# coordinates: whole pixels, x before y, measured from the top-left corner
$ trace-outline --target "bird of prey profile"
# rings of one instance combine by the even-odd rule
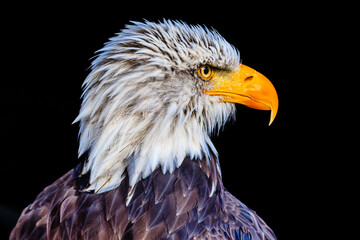
[[[146,240],[174,239],[265,239],[272,240],[276,238],[273,232],[259,216],[229,193],[223,185],[217,152],[210,138],[211,133],[218,131],[235,112],[235,102],[252,108],[271,111],[270,124],[275,118],[278,107],[278,98],[274,87],[266,77],[251,68],[241,64],[239,51],[231,45],[216,31],[198,25],[194,26],[178,21],[163,20],[162,22],[132,22],[106,43],[92,62],[91,71],[84,82],[81,109],[75,121],[80,123],[79,138],[79,156],[85,156],[83,162],[47,187],[38,195],[34,202],[24,209],[9,239],[103,239],[108,240],[123,239]]]

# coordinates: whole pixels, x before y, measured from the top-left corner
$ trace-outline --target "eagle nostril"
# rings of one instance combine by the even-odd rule
[[[248,76],[250,77],[247,77],[243,80],[246,81],[251,81],[253,78],[253,76]]]

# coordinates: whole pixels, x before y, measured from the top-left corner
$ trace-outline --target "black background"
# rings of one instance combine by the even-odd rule
[[[259,214],[274,231],[279,239],[293,239],[312,228],[313,221],[325,212],[323,195],[336,194],[340,187],[336,175],[339,170],[337,165],[329,160],[329,156],[337,158],[339,149],[331,140],[338,132],[329,131],[336,122],[333,110],[340,111],[340,107],[325,97],[326,85],[331,85],[331,77],[323,75],[328,67],[328,60],[332,57],[324,39],[328,39],[337,20],[327,14],[319,16],[318,11],[327,12],[326,8],[319,8],[307,3],[276,4],[272,2],[203,2],[199,4],[178,1],[163,3],[148,2],[120,3],[115,4],[107,2],[76,4],[17,4],[3,8],[2,25],[1,102],[1,138],[3,139],[0,164],[0,210],[1,238],[6,239],[22,209],[32,202],[39,192],[77,164],[77,138],[78,124],[71,125],[80,108],[81,84],[89,72],[90,60],[96,50],[100,49],[107,40],[132,20],[141,21],[145,19],[152,21],[167,19],[182,20],[190,24],[201,24],[214,27],[232,44],[239,49],[243,63],[261,72],[272,81],[279,95],[279,112],[273,124],[268,128],[270,113],[238,106],[236,122],[227,124],[223,132],[213,138],[219,154],[225,187],[239,199]]]

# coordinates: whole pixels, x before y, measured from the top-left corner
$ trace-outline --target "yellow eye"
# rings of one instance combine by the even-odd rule
[[[201,66],[198,70],[198,73],[202,79],[206,80],[210,80],[213,75],[213,70],[210,66],[206,65]]]

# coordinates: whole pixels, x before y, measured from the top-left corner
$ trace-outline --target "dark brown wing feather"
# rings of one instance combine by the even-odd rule
[[[76,170],[69,172],[41,192],[33,203],[24,210],[11,234],[10,239],[83,239],[142,239],[146,240],[169,239],[276,239],[270,228],[252,211],[225,190],[216,167],[218,160],[214,157],[210,161],[202,160],[191,160],[186,158],[181,166],[172,173],[162,174],[160,169],[155,170],[151,175],[137,184],[132,198],[128,206],[125,205],[129,188],[127,176],[118,188],[101,194],[85,193],[78,190],[85,186],[84,179],[76,179]],[[214,184],[216,190],[210,195]]]

